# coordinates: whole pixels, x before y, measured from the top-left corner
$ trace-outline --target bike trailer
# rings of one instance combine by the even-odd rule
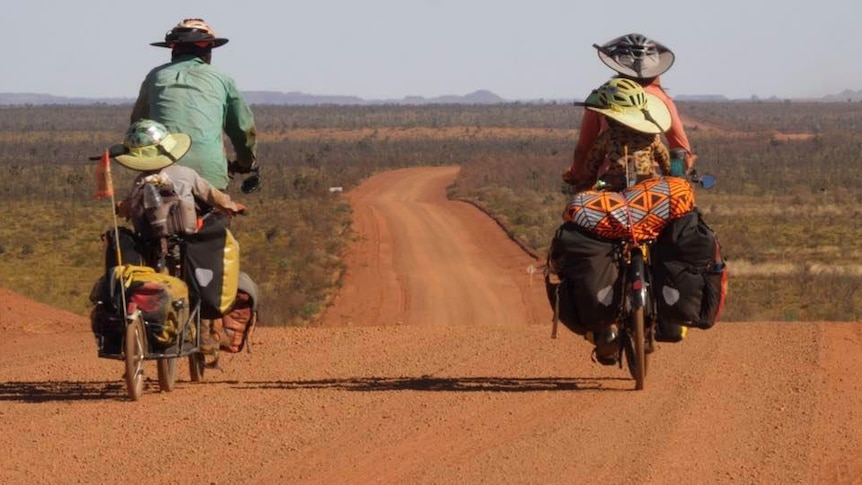
[[[194,325],[188,325],[190,309],[188,287],[182,280],[168,275],[155,272],[151,267],[134,265],[122,265],[114,267],[96,283],[89,298],[95,304],[91,314],[91,327],[99,343],[100,354],[119,354],[122,343],[122,337],[126,322],[124,316],[139,310],[145,325],[148,341],[154,348],[162,349],[178,344],[178,336],[182,333],[185,342],[194,342],[196,329]]]

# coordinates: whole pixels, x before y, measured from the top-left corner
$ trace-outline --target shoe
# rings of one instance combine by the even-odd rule
[[[593,334],[593,341],[595,345],[594,354],[594,360],[603,365],[614,365],[618,363],[619,352],[618,333],[616,325],[612,325]]]
[[[686,334],[687,328],[681,325],[668,323],[660,319],[659,318],[656,330],[655,340],[661,342],[676,343],[682,341]]]

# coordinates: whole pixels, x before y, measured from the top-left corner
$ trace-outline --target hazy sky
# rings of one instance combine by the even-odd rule
[[[859,39],[862,0],[654,0],[650,2],[585,0],[166,0],[149,2],[120,0],[25,0],[5,3],[0,22],[4,66],[0,78],[0,92],[25,92],[72,96],[134,97],[147,70],[169,59],[169,50],[148,46],[184,17],[201,17],[230,42],[214,51],[213,64],[234,77],[241,90],[301,91],[305,93],[355,95],[368,99],[464,94],[485,88],[509,100],[581,98],[613,74],[599,60],[592,45],[631,32],[642,33],[672,48],[677,62],[662,78],[671,95],[720,94],[733,98],[778,96],[784,98],[816,97],[862,87],[862,43]]]

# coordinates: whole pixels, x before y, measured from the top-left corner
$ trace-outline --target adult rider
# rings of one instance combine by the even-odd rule
[[[178,163],[193,169],[220,191],[227,188],[231,174],[256,172],[258,168],[256,132],[253,113],[241,95],[232,78],[211,66],[212,50],[227,43],[229,39],[218,37],[202,19],[183,19],[165,35],[165,40],[150,45],[171,49],[171,61],[151,69],[141,84],[140,91],[131,113],[131,123],[143,119],[151,119],[164,125],[171,133],[187,133],[193,141],[188,153]],[[236,161],[228,162],[223,139],[223,133],[227,135],[235,151]]]

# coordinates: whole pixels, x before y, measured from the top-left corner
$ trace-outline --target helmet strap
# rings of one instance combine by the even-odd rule
[[[161,154],[169,158],[172,162],[176,163],[179,159],[167,150],[164,147],[160,142],[157,146],[157,148]]]
[[[664,131],[659,123],[655,120],[647,109],[643,109],[641,110],[646,120],[652,123],[659,128],[660,132],[664,132]]]

